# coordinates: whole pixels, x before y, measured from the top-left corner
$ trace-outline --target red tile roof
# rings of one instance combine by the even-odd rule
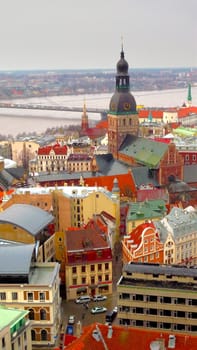
[[[101,324],[96,324],[96,323],[89,326],[83,328],[83,332],[81,336],[77,340],[72,342],[71,344],[67,345],[66,350],[101,350],[105,349],[112,350],[150,350],[150,344],[157,340],[163,342],[166,350],[168,349],[168,343],[169,335],[175,335],[176,339],[175,346],[174,350],[196,350],[197,346],[197,336],[189,334],[166,332],[162,330],[147,330],[136,328],[121,326],[112,326],[113,333],[111,338],[108,338],[108,326]],[[104,340],[104,344],[102,341],[97,341],[93,338],[92,333],[96,328],[97,325]]]
[[[159,118],[157,119],[162,119],[163,117],[163,110],[159,110],[159,109],[157,110],[151,110],[151,112],[152,118],[156,119]],[[150,114],[150,110],[148,109],[140,109],[139,112],[139,118],[148,118],[149,114]]]
[[[91,139],[93,139],[101,137],[105,135],[106,134],[106,130],[104,128],[94,127],[95,128],[91,128],[84,130],[86,131],[82,133],[86,135]]]
[[[197,113],[197,106],[191,106],[189,107],[183,107],[179,109],[178,110],[178,117],[184,117],[188,116],[188,115],[193,113]]]
[[[85,179],[85,184],[87,184],[89,186],[97,186],[106,187],[109,191],[113,191],[112,190],[114,183],[113,184],[115,177],[118,181],[118,185],[120,190],[120,195],[123,196],[127,196],[128,190],[129,189],[132,193],[136,194],[136,189],[134,180],[132,175],[130,172],[126,174],[115,175],[109,176],[100,176],[95,178],[95,177]]]
[[[108,120],[102,120],[98,122],[96,126],[96,128],[101,128],[107,130],[108,130]]]
[[[89,228],[85,229],[80,229],[75,231],[71,230],[67,230],[66,233],[67,249],[68,251],[81,250],[87,249],[92,250],[92,249],[107,248],[109,247],[109,245],[104,236],[104,235],[99,234],[94,230],[96,229]]]
[[[58,145],[60,144],[56,144],[52,146],[47,146],[39,148],[38,151],[38,155],[49,155],[52,150],[53,150],[56,155],[66,155],[67,153],[67,146],[63,145],[65,146]]]

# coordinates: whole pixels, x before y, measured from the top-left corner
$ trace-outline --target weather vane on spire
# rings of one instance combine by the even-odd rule
[[[121,46],[123,52],[123,35],[121,35]]]

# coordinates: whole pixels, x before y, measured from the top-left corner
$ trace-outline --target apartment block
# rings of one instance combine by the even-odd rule
[[[34,263],[34,256],[35,246],[30,244],[28,245],[8,245],[1,247],[0,252],[0,303],[5,306],[28,311],[29,320],[31,321],[31,338],[33,347],[40,346],[54,345],[60,325],[60,312],[61,300],[59,290],[60,281],[59,276],[59,263]]]
[[[171,266],[155,264],[131,263],[124,266],[122,275],[117,285],[118,299],[118,318],[121,325],[129,325],[127,326],[149,329],[157,329],[178,332],[197,335],[197,269],[179,266]]]

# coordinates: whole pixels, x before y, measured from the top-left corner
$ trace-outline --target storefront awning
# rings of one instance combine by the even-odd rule
[[[85,287],[81,287],[77,289],[77,292],[86,292],[87,290],[87,288]]]
[[[97,286],[100,288],[108,287],[108,284],[102,284]]]

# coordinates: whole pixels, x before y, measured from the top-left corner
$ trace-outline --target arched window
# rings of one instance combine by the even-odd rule
[[[45,309],[41,309],[40,312],[40,320],[46,320],[46,310]]]
[[[34,320],[34,310],[33,309],[29,309],[29,318],[30,320]]]
[[[31,330],[31,337],[32,341],[35,341],[36,339],[36,334],[34,330]]]
[[[41,340],[45,341],[46,339],[47,341],[47,335],[48,335],[46,330],[42,330],[41,333]]]

